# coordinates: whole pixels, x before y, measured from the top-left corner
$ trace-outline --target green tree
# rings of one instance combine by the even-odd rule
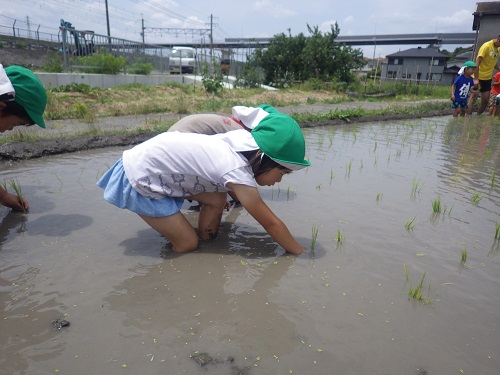
[[[323,34],[317,26],[313,27],[307,25],[310,36],[306,37],[301,33],[293,37],[288,29],[288,35],[283,33],[275,35],[271,40],[268,49],[258,50],[249,58],[249,64],[261,68],[264,72],[265,82],[278,87],[286,87],[289,82],[295,80],[307,80],[311,79],[349,83],[355,80],[351,70],[361,68],[364,64],[361,50],[335,42],[340,30],[336,22],[328,33]]]

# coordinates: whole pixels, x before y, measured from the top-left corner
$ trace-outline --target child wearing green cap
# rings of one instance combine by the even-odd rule
[[[170,241],[175,252],[185,252],[195,250],[198,245],[198,237],[205,241],[216,237],[226,202],[227,191],[234,191],[244,208],[258,221],[277,243],[290,253],[300,254],[305,250],[293,237],[285,225],[261,199],[257,186],[271,186],[280,181],[284,175],[311,165],[305,158],[305,141],[299,125],[289,116],[272,111],[262,113],[257,124],[250,132],[244,129],[211,135],[175,132],[165,132],[124,152],[121,159],[96,183],[104,190],[104,199],[118,207],[128,209],[138,214],[144,221]],[[184,199],[196,200],[202,204],[199,216],[197,233],[180,211]]]
[[[457,117],[459,116],[464,117],[466,113],[466,109],[468,108],[468,101],[470,90],[474,88],[474,80],[472,76],[476,68],[476,64],[471,61],[466,61],[463,66],[460,70],[457,77],[451,86],[451,95],[452,107],[454,110],[453,117]]]
[[[45,128],[45,124],[43,118],[43,113],[46,107],[47,97],[45,89],[36,75],[26,68],[19,66],[10,66],[4,69],[0,63],[0,134],[17,126],[38,124],[40,127]],[[4,189],[0,187],[0,204],[10,208],[16,211],[23,211],[29,208],[27,201],[19,202],[17,196],[9,193]]]

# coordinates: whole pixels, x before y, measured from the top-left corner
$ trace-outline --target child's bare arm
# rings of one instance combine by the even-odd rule
[[[22,207],[18,197],[16,195],[9,193],[4,189],[0,187],[0,205],[2,205],[10,208],[15,211],[23,211],[23,207],[26,212],[29,208],[27,201],[23,198]]]
[[[262,199],[257,188],[245,185],[229,184],[233,191],[235,192],[244,208],[258,221],[277,243],[287,251],[294,254],[301,254],[305,249],[295,240],[284,223],[275,215]]]

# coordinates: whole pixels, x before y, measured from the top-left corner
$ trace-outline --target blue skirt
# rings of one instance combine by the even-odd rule
[[[184,201],[184,198],[178,197],[166,197],[159,199],[155,199],[143,196],[133,189],[124,171],[122,159],[119,159],[100,179],[96,184],[104,190],[104,199],[108,202],[120,208],[129,210],[141,215],[153,217],[160,217],[169,216],[179,212]]]

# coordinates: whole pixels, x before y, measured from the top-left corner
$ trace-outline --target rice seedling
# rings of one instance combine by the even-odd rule
[[[0,184],[2,188],[6,191],[8,190],[7,185],[7,181],[2,181],[4,182],[0,182],[2,183]]]
[[[411,193],[412,197],[416,196],[416,194],[420,193],[421,189],[422,190],[424,183],[421,182],[421,180],[414,177],[412,183],[412,191]]]
[[[408,293],[409,296],[419,301],[423,301],[423,303],[429,303],[433,301],[425,298],[424,298],[422,289],[423,287],[423,283],[426,275],[426,271],[424,273],[419,284],[414,288],[410,285]],[[429,286],[429,293],[430,291],[430,284]]]
[[[495,234],[494,239],[496,240],[500,240],[500,223],[496,222],[495,227],[496,227],[495,232]]]
[[[21,186],[17,180],[15,179],[11,179],[10,181],[9,179],[9,184],[12,188],[17,196],[21,207],[22,207],[23,212],[26,212],[23,201],[24,201],[22,191]]]
[[[340,231],[341,230],[337,230],[337,235],[336,239],[339,244],[342,244],[343,242],[343,236]]]
[[[410,220],[407,223],[406,221],[405,227],[407,231],[409,231],[413,230],[413,229],[416,224],[415,222],[416,216],[414,217]]]
[[[346,165],[346,172],[345,176],[348,177],[350,176],[350,173],[352,165],[352,160],[350,160]]]
[[[377,193],[376,197],[376,201],[378,202],[382,200],[383,194],[384,193]]]
[[[334,177],[333,167],[332,169],[331,167],[330,174],[330,183],[333,181]]]
[[[465,248],[461,250],[461,259],[462,263],[465,263],[467,259],[467,252],[466,248]]]
[[[436,198],[438,199],[432,200],[432,205],[433,211],[434,213],[438,213],[442,212],[443,208],[440,198],[441,197]]]
[[[313,251],[315,248],[315,246],[317,239],[319,229],[320,228],[313,225],[312,228],[311,248]]]
[[[403,267],[404,269],[406,282],[410,281],[409,280],[409,275],[408,270],[406,264],[403,264]]]
[[[494,187],[495,185],[495,172],[492,168],[491,170],[491,187]]]
[[[470,199],[470,200],[473,204],[477,205],[482,198],[481,194],[479,193],[475,193]]]

